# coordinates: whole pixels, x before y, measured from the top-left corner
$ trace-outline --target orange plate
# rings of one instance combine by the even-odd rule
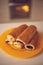
[[[10,29],[1,34],[0,39],[0,46],[4,51],[10,55],[20,58],[27,58],[32,57],[36,55],[41,52],[43,44],[43,40],[41,36],[40,35],[39,33],[39,42],[38,40],[39,45],[38,45],[37,49],[31,51],[23,49],[18,50],[13,47],[12,45],[10,46],[6,43],[5,42],[6,36],[14,29]]]

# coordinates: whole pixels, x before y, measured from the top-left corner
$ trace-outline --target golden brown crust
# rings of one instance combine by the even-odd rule
[[[7,41],[10,41],[8,42],[13,41],[11,42],[15,41],[16,41],[16,37],[24,31],[28,26],[26,24],[22,24],[24,25],[21,25],[17,28],[13,29],[13,31],[8,34],[7,37]]]
[[[11,35],[15,38],[25,30],[28,26],[26,24],[22,24],[24,25],[21,25],[12,31],[10,34]]]
[[[29,42],[36,32],[36,27],[33,25],[30,26],[23,31],[25,32],[23,32],[18,36],[16,40],[22,41],[24,44],[28,44]]]
[[[39,35],[38,37],[38,31],[34,36],[30,42],[31,43],[26,44],[25,47],[26,49],[31,50],[37,49],[36,48],[38,45],[38,39]],[[28,47],[29,48],[27,48],[27,47]]]

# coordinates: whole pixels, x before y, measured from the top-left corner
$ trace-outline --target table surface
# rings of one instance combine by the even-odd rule
[[[43,58],[43,50],[41,53],[34,57],[33,58],[23,59],[16,58],[11,56],[6,53],[0,48],[0,65],[43,65],[43,60],[42,62]],[[4,32],[5,30],[16,27],[22,24],[32,25],[36,25],[38,30],[43,37],[43,29],[42,31],[43,26],[43,22],[17,22],[19,23],[16,22],[14,23],[6,23],[0,24],[0,34]]]

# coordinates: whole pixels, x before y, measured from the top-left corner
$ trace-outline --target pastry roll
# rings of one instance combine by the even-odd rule
[[[34,25],[31,25],[28,27],[17,37],[16,41],[22,42],[24,44],[28,44],[32,38],[33,38],[35,34],[37,29]]]
[[[21,43],[19,42],[14,42],[13,46],[14,44],[14,48],[15,46],[17,49],[21,49],[25,46]]]
[[[24,31],[28,26],[26,24],[22,24],[24,25],[21,25],[17,28],[15,29],[7,35],[6,43],[8,40],[9,42],[12,41],[12,42],[16,40],[16,37]]]
[[[33,40],[29,41],[31,42],[25,45],[25,49],[32,50],[36,49],[36,48],[38,45],[38,33],[36,33],[34,37],[34,38],[31,39]]]

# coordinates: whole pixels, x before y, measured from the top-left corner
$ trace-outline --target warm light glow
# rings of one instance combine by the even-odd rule
[[[26,12],[29,12],[29,6],[28,5],[24,5],[23,7],[22,5],[22,9]]]

